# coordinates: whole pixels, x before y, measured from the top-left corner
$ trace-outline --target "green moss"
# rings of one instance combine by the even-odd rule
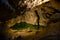
[[[16,23],[14,26],[10,27],[10,28],[14,30],[18,30],[27,29],[28,27],[33,30],[34,28],[36,30],[41,28],[40,25],[38,29],[38,25],[35,25],[24,22],[18,23],[20,24]]]

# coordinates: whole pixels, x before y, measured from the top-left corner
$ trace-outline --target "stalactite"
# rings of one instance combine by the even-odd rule
[[[38,27],[38,29],[40,25],[39,24],[40,17],[36,9],[35,12],[35,13],[37,17],[37,21]]]

